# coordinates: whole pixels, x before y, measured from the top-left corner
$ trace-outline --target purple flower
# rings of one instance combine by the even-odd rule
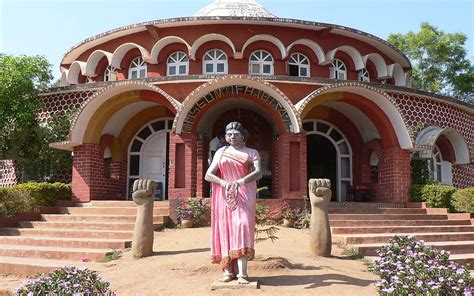
[[[444,280],[444,278],[442,277],[438,277],[439,282],[443,282]]]
[[[466,287],[464,290],[464,296],[472,296],[472,292],[470,287]]]
[[[423,285],[423,281],[419,280],[416,281],[416,286],[419,287],[421,287]]]
[[[464,269],[463,268],[459,268],[456,270],[456,274],[459,275],[463,274],[464,273]]]

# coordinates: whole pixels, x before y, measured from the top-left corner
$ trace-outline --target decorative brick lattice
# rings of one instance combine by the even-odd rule
[[[474,146],[474,132],[472,127],[474,126],[474,115],[460,108],[447,103],[425,97],[406,94],[399,92],[388,92],[394,99],[403,117],[406,118],[408,127],[415,131],[415,135],[424,128],[430,126],[438,126],[444,128],[451,128],[457,130],[464,138],[470,147],[471,160],[473,158]]]
[[[9,160],[0,160],[0,187],[5,187],[12,186],[17,184],[17,182],[14,165],[13,161]]]
[[[413,130],[416,136],[423,128],[430,126],[438,126],[442,128],[451,128],[459,132],[466,142],[470,151],[470,159],[474,159],[474,114],[453,105],[449,103],[420,96],[411,95],[399,92],[390,92],[403,116],[407,119],[408,128]],[[456,187],[461,188],[470,187],[474,186],[474,164],[453,165],[453,182]]]
[[[42,95],[45,108],[39,112],[39,118],[41,122],[46,121],[51,115],[60,114],[64,114],[72,109],[78,109],[82,107],[84,102],[96,92],[96,90],[89,90],[87,91],[61,92],[57,93],[47,93]]]

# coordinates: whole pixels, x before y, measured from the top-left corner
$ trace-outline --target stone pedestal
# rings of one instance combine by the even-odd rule
[[[211,290],[232,289],[234,290],[239,289],[258,289],[260,288],[259,283],[258,281],[252,281],[251,280],[249,284],[238,284],[236,280],[229,282],[221,282],[215,279],[211,286]]]

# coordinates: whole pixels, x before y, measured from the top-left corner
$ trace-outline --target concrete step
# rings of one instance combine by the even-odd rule
[[[48,237],[26,236],[0,236],[0,244],[20,245],[41,246],[59,247],[68,248],[77,248],[100,249],[122,249],[131,247],[131,240],[115,239],[106,239],[98,238],[94,239],[90,238],[78,238],[56,237]]]
[[[372,233],[368,234],[345,234],[333,235],[332,238],[333,242],[340,242],[340,243],[353,245],[358,244],[383,243],[389,243],[390,239],[396,234],[393,233]],[[430,233],[410,233],[418,240],[422,240],[426,242],[455,241],[469,241],[474,240],[474,232],[432,232]],[[405,235],[410,235],[408,234],[402,234]]]
[[[471,220],[331,220],[330,223],[331,227],[352,227],[375,226],[416,226],[455,225],[471,225]]]
[[[129,200],[125,201],[126,200],[118,201],[110,201],[98,200],[94,200],[87,203],[80,203],[76,204],[76,206],[81,207],[130,207],[136,207],[136,205],[134,201],[133,200]],[[169,201],[155,201],[154,203],[154,207],[165,207],[169,208]]]
[[[41,259],[35,258],[30,258],[12,257],[0,256],[0,274],[14,274],[24,276],[34,276],[39,272],[46,273],[52,270],[71,263],[70,261],[62,260]]]
[[[331,214],[425,214],[427,213],[426,209],[418,208],[344,208],[328,208],[328,213]]]
[[[131,240],[133,237],[133,231],[117,230],[112,231],[110,230],[96,230],[66,229],[59,229],[25,228],[0,228],[0,235],[26,235],[30,236],[53,237],[58,237],[81,238],[97,238],[120,239],[127,239]]]
[[[451,252],[451,254],[459,254],[474,253],[474,241],[443,241],[439,242],[425,242],[425,245],[430,245],[437,249]],[[376,256],[376,250],[387,244],[375,243],[372,244],[363,244],[351,245],[357,252],[359,254],[365,256]]]
[[[69,214],[90,215],[136,215],[137,210],[136,207],[59,207],[59,213],[64,214]],[[153,215],[169,215],[169,208],[163,207],[155,207],[153,210]]]
[[[360,214],[329,214],[329,221],[340,220],[447,220],[447,214],[441,215],[419,214]]]
[[[73,229],[96,230],[126,230],[133,231],[135,227],[135,223],[111,222],[56,222],[34,221],[20,221],[19,224],[20,227],[28,228],[55,229]],[[160,228],[164,225],[161,223],[155,223],[154,226],[154,231]]]
[[[331,230],[333,235],[342,234],[373,234],[380,233],[401,234],[431,232],[474,232],[474,225],[448,225],[446,226],[388,226],[366,227],[332,227]]]
[[[75,215],[63,214],[43,214],[42,217],[43,221],[52,222],[114,222],[135,223],[136,215],[81,215],[73,214]],[[160,223],[165,224],[168,220],[168,216],[162,215],[155,215],[153,218],[154,223]]]
[[[98,249],[76,248],[47,247],[43,246],[12,245],[11,245],[0,244],[0,256],[11,257],[36,258],[47,259],[69,260],[80,261],[87,258],[87,260],[97,260],[103,258],[109,252],[114,251],[111,249]]]
[[[468,269],[473,270],[474,270],[474,252],[470,253],[462,254],[454,254],[450,255],[450,259],[459,264],[465,265]]]

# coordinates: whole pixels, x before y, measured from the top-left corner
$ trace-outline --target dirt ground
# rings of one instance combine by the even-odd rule
[[[143,259],[133,259],[128,251],[119,259],[104,263],[93,262],[87,264],[90,268],[98,271],[104,279],[110,281],[112,289],[120,296],[151,295],[243,295],[371,295],[377,294],[374,284],[375,276],[369,272],[361,260],[351,260],[334,244],[332,258],[313,257],[308,252],[309,230],[281,228],[277,235],[279,239],[275,242],[265,241],[255,245],[257,259],[249,263],[249,275],[252,280],[258,280],[261,288],[257,290],[240,289],[236,290],[210,290],[211,283],[222,275],[218,265],[210,265],[210,228],[193,228],[191,229],[169,229],[155,233],[154,256]],[[12,289],[20,285],[23,280],[12,276],[0,277],[0,289]]]

